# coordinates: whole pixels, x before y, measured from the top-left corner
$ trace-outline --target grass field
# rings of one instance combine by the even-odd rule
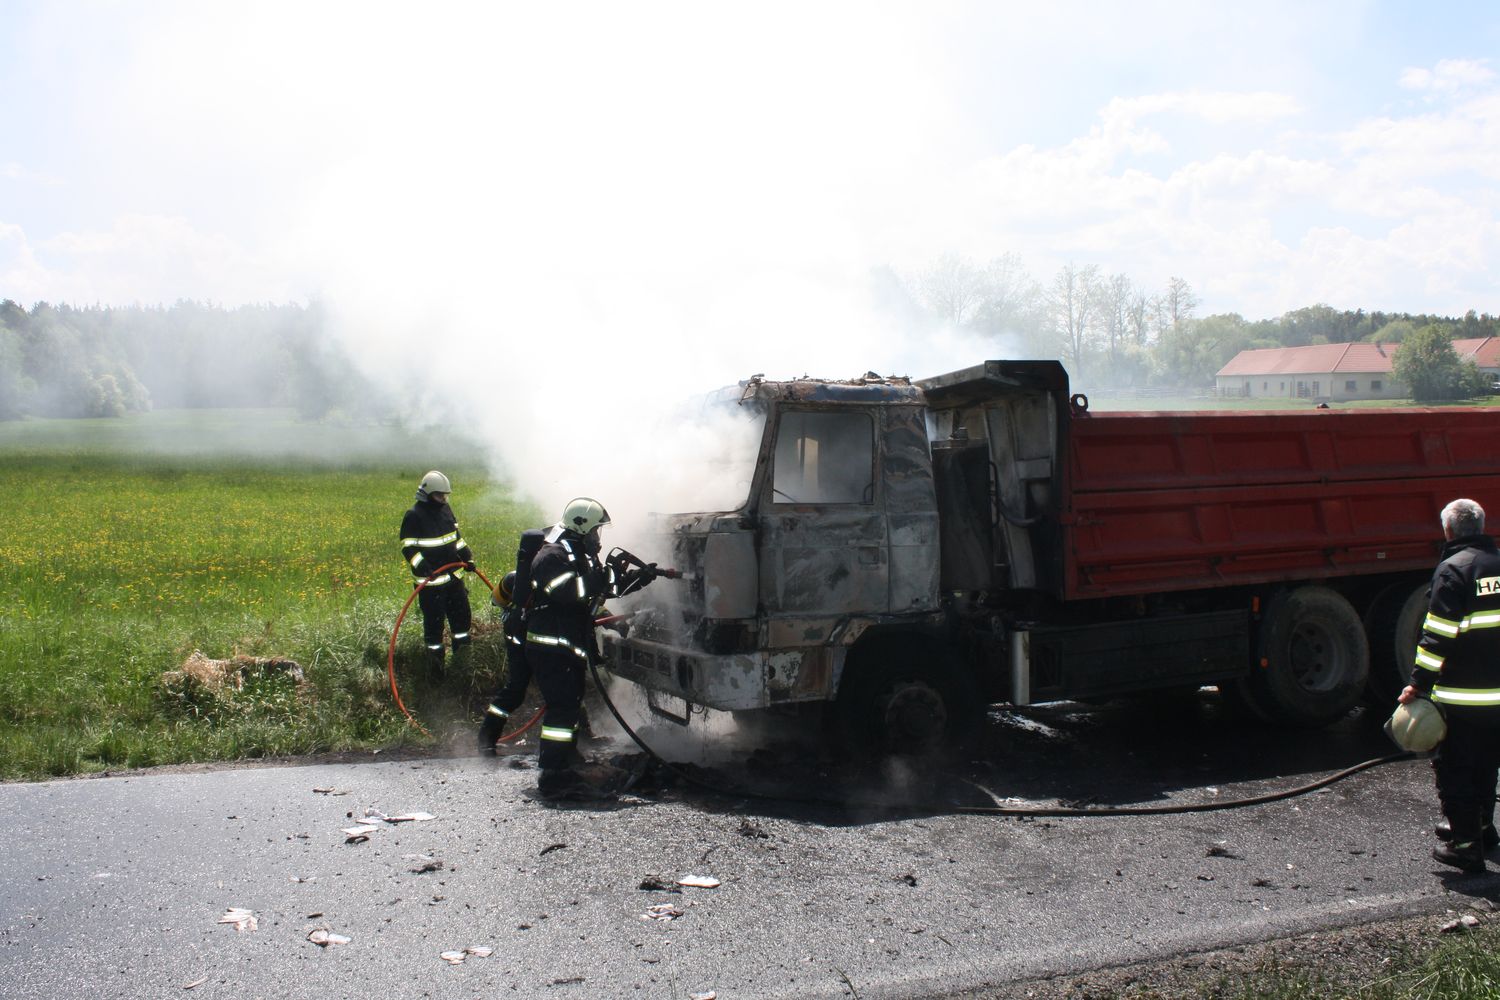
[[[539,519],[484,476],[477,450],[388,428],[350,428],[298,423],[279,411],[154,413],[122,420],[0,423],[0,489],[8,501],[0,558],[0,778],[31,778],[160,764],[389,746],[425,741],[395,707],[387,680],[386,651],[391,627],[410,591],[410,576],[396,546],[400,519],[423,471],[440,466],[455,481],[454,507],[486,577],[505,571],[518,531]],[[469,664],[430,690],[419,673],[420,623],[414,608],[402,632],[397,667],[404,701],[430,726],[464,717],[495,683],[503,663],[497,640],[480,639]],[[162,684],[161,675],[180,666],[195,649],[214,659],[238,654],[295,659],[307,673],[304,687],[278,675],[252,675],[240,690]],[[480,585],[470,589],[478,623],[491,620],[486,595]]]

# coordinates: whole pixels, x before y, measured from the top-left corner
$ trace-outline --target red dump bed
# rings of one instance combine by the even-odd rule
[[[1065,597],[1074,598],[1150,593],[1274,581],[1433,568],[1441,543],[1438,513],[1453,498],[1470,497],[1486,507],[1492,533],[1500,522],[1500,409],[1330,410],[1305,413],[1124,413],[1083,415],[1071,421],[1065,528]]]

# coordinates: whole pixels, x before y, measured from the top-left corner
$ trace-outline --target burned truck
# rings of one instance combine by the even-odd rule
[[[652,587],[623,634],[602,632],[605,663],[613,674],[642,686],[657,713],[685,723],[694,709],[763,713],[816,707],[858,746],[884,750],[932,748],[961,738],[986,704],[1095,699],[1215,686],[1236,709],[1273,724],[1311,728],[1341,718],[1365,697],[1388,704],[1405,681],[1425,610],[1425,591],[1442,543],[1437,514],[1449,500],[1465,495],[1500,513],[1500,416],[1483,408],[1125,413],[1092,413],[1056,361],[990,361],[933,378],[750,380],[735,389],[736,405],[756,417],[760,439],[741,504],[726,511],[658,515],[656,544],[686,576],[676,592]]]

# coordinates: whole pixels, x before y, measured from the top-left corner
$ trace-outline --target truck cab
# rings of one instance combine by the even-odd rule
[[[689,706],[736,712],[838,700],[853,651],[877,650],[887,672],[909,672],[946,643],[945,590],[981,591],[998,586],[1034,586],[1041,575],[1030,555],[1038,503],[1046,504],[1055,470],[1056,406],[1067,380],[1057,362],[993,363],[924,384],[871,374],[857,380],[746,381],[732,402],[763,416],[762,435],[747,496],[739,507],[726,511],[658,516],[656,544],[686,576],[686,587],[665,594],[659,585],[643,596],[626,635],[602,632],[607,669],[644,687],[658,713],[684,721]],[[897,720],[897,731],[916,739],[946,726],[957,690],[911,691],[913,719]],[[1018,515],[993,531],[988,469],[1005,468],[1003,503]],[[969,436],[959,404],[1008,396],[1011,401],[975,418],[995,425]],[[949,679],[972,702],[970,684]],[[995,452],[985,444],[990,439],[1005,441]]]

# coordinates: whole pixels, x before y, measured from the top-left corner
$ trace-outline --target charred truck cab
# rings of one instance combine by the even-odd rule
[[[1497,416],[1479,409],[1092,414],[1056,361],[991,362],[928,379],[748,381],[735,393],[739,404],[765,417],[749,494],[735,511],[661,516],[659,546],[687,576],[686,588],[647,591],[625,634],[602,632],[607,669],[643,687],[657,713],[684,723],[693,706],[739,713],[826,702],[845,736],[871,750],[929,749],[960,738],[986,704],[1098,698],[1215,684],[1242,710],[1276,724],[1318,726],[1343,716],[1365,695],[1393,699],[1409,667],[1425,607],[1422,597],[1441,542],[1436,516],[1447,501],[1465,495],[1500,511],[1500,456],[1493,447]]]

